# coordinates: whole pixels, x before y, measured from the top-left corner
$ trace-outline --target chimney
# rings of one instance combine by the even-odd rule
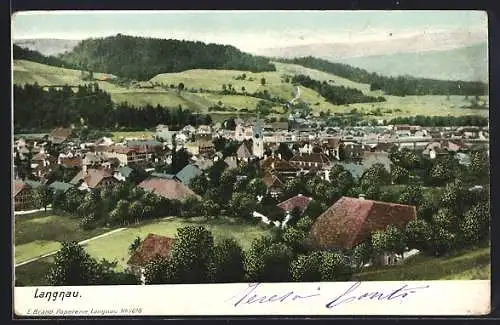
[[[360,200],[364,200],[365,198],[365,194],[360,194],[359,197]]]

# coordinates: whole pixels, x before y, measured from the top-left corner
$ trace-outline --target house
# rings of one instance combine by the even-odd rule
[[[262,179],[264,183],[268,189],[268,193],[275,197],[279,196],[282,192],[283,182],[276,176],[268,172],[267,172]]]
[[[416,208],[413,206],[348,197],[342,197],[316,219],[309,233],[309,244],[316,249],[351,249],[365,240],[369,239],[373,232],[385,230],[387,226],[392,225],[398,228],[403,228],[412,220],[416,218]],[[382,254],[383,264],[391,264],[395,257],[388,254]]]
[[[115,146],[110,148],[105,152],[106,158],[115,158],[119,160],[121,166],[125,166],[129,164],[142,162],[151,161],[153,152],[152,149],[146,146],[140,147],[131,147]]]
[[[331,159],[340,160],[341,139],[341,138],[336,137],[338,138],[328,138],[324,140],[323,139],[322,148],[323,152]]]
[[[54,143],[61,143],[65,141],[70,137],[72,133],[72,129],[70,128],[56,128],[50,133],[49,138],[49,140]]]
[[[272,162],[271,162],[270,166],[262,169],[271,173],[279,178],[284,182],[290,179],[297,177],[303,170],[299,167],[295,166],[288,161],[280,159],[278,159]]]
[[[310,197],[305,196],[301,194],[299,194],[286,200],[276,205],[284,211],[289,214],[290,213],[296,208],[300,211],[301,215],[307,208],[307,207],[312,200],[312,198]]]
[[[98,166],[107,161],[109,159],[108,158],[105,154],[100,152],[92,153],[88,152],[90,153],[86,153],[84,159],[83,157],[82,163],[88,167],[93,166]]]
[[[54,191],[55,192],[60,191],[64,193],[65,193],[71,188],[75,186],[73,184],[57,181],[55,181],[48,186],[48,187]]]
[[[243,124],[237,124],[234,133],[234,139],[238,141],[242,141],[251,139],[253,136],[253,126],[251,125],[246,125],[242,123]]]
[[[200,198],[199,196],[181,182],[176,179],[172,179],[166,178],[156,177],[152,175],[152,177],[150,177],[138,184],[138,187],[142,188],[146,191],[171,200],[184,200],[190,197]]]
[[[144,269],[149,262],[158,257],[165,258],[169,257],[172,248],[175,241],[175,239],[151,233],[149,233],[144,239],[139,247],[131,256],[127,263],[128,269],[140,279],[142,284],[145,284]]]
[[[250,145],[249,146],[248,142],[243,142],[239,147],[237,150],[236,155],[238,159],[239,160],[247,162],[248,161],[253,157]]]
[[[188,186],[193,178],[202,174],[204,173],[196,166],[191,164],[188,164],[174,176],[185,185]]]
[[[193,158],[192,163],[192,164],[198,167],[201,171],[207,170],[214,165],[214,160],[205,158],[206,157],[198,157],[198,159],[194,160]]]
[[[292,157],[289,161],[291,165],[297,167],[308,170],[314,167],[321,169],[326,168],[331,164],[331,160],[323,153],[316,153],[299,153]]]
[[[238,166],[237,157],[233,156],[229,156],[224,159],[224,163],[227,165],[227,169],[229,170],[236,169]]]
[[[365,151],[363,154],[363,159],[362,163],[364,171],[365,171],[371,167],[375,164],[382,164],[389,173],[391,170],[392,162],[389,157],[389,153],[383,152],[373,152]]]
[[[212,141],[200,140],[198,141],[185,143],[184,146],[188,152],[192,154],[193,155],[198,155],[209,156],[213,155],[216,151],[215,146]]]
[[[87,169],[85,166],[70,182],[70,184],[77,185],[79,190],[89,190],[97,188],[104,187],[115,184],[119,181],[114,177],[114,176],[110,169]]]
[[[83,165],[83,159],[82,161],[81,157],[75,157],[69,158],[59,158],[58,160],[58,164],[65,168],[81,168]]]
[[[31,209],[36,207],[34,197],[36,188],[38,188],[41,184],[40,182],[30,181],[22,181],[16,180],[13,182],[14,188],[13,187],[14,211]]]
[[[465,166],[470,166],[471,164],[471,156],[468,154],[460,152],[458,152],[455,157],[457,158],[459,164]]]
[[[131,168],[127,166],[120,166],[115,170],[113,175],[116,179],[120,181],[124,181],[127,180],[134,170]]]

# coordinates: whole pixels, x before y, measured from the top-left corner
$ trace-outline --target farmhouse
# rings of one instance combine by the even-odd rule
[[[392,225],[399,228],[403,228],[412,220],[416,218],[416,208],[413,206],[391,203],[369,200],[361,198],[342,197],[322,214],[317,218],[310,231],[309,236],[309,241],[312,246],[317,249],[331,249],[340,248],[349,249],[354,247],[370,237],[373,232],[385,230],[387,226]],[[383,264],[391,264],[395,257],[389,254],[384,254],[381,256]]]
[[[70,182],[70,184],[77,185],[80,190],[88,190],[106,186],[117,183],[118,181],[113,175],[111,171],[107,169],[88,169],[84,167]]]
[[[264,183],[267,187],[268,189],[268,193],[275,197],[280,195],[282,192],[283,182],[276,176],[268,172],[267,172],[262,179]]]
[[[54,143],[61,143],[65,141],[70,137],[72,133],[72,129],[70,128],[56,128],[50,133],[49,138],[49,140]]]
[[[327,168],[331,163],[330,159],[326,155],[322,153],[300,153],[292,157],[289,162],[292,166],[299,167],[307,170],[315,167],[320,169]]]
[[[127,265],[132,272],[139,278],[141,279],[141,283],[145,285],[144,269],[147,263],[158,257],[165,258],[169,257],[175,239],[167,237],[150,233],[142,242],[140,246],[132,255],[128,261]]]
[[[196,166],[191,164],[187,164],[183,169],[178,172],[175,176],[180,182],[187,186],[189,186],[190,183],[193,178],[202,174],[202,171]]]
[[[15,180],[14,183],[13,195],[14,201],[14,210],[25,210],[30,208],[34,208],[34,199],[35,189],[41,185],[41,183],[32,181],[21,181]]]
[[[286,200],[278,204],[277,206],[284,211],[289,214],[295,209],[299,209],[297,210],[302,214],[307,208],[312,199],[313,198],[309,197],[299,194]]]
[[[163,178],[153,176],[141,182],[138,186],[148,192],[151,192],[159,196],[166,198],[170,200],[184,200],[190,197],[200,198],[199,196],[181,182],[175,179]]]

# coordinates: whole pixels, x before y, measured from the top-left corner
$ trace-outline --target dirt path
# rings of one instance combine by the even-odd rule
[[[108,236],[113,234],[124,230],[128,228],[119,228],[109,232],[90,238],[79,242],[78,244],[80,245],[84,245],[93,240]],[[58,250],[40,256],[35,258],[30,259],[19,263],[14,266],[17,267],[28,264],[35,261],[51,256],[57,253],[60,250]]]

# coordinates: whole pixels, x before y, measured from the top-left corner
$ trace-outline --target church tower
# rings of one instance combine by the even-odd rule
[[[253,146],[252,150],[253,156],[260,158],[264,157],[264,151],[263,132],[263,128],[260,119],[260,115],[258,112],[257,117],[257,119],[253,128],[253,133],[252,138]]]

